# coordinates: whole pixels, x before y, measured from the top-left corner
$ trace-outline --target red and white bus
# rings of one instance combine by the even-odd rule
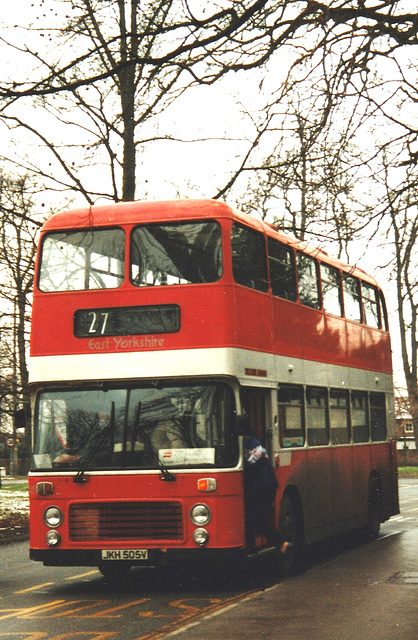
[[[187,200],[170,202],[135,202],[95,206],[53,215],[43,226],[37,260],[34,290],[30,364],[34,445],[30,484],[30,556],[46,565],[97,565],[105,575],[124,571],[131,565],[151,565],[174,558],[191,559],[221,552],[247,553],[243,475],[243,439],[239,432],[237,416],[248,415],[255,432],[265,445],[274,464],[279,486],[272,520],[294,544],[291,562],[295,562],[303,545],[345,530],[363,527],[376,537],[381,523],[399,511],[395,452],[390,340],[383,294],[372,277],[218,201]],[[265,540],[257,535],[256,547],[264,550]]]

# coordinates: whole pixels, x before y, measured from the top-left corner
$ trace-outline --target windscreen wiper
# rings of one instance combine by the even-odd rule
[[[133,429],[132,439],[132,443],[134,443],[136,439],[136,434],[139,433],[139,434],[148,448],[150,449],[153,456],[157,463],[162,474],[160,479],[164,481],[176,481],[176,476],[172,474],[160,459],[158,452],[154,448],[151,441],[150,437],[140,425],[141,403],[139,400],[137,407]]]
[[[94,446],[86,457],[84,462],[73,479],[73,483],[82,484],[88,482],[88,478],[86,477],[85,473],[92,461],[101,450],[109,435],[114,434],[115,426],[115,404],[113,401],[111,404],[110,421],[109,426],[105,427],[97,438],[96,446]]]

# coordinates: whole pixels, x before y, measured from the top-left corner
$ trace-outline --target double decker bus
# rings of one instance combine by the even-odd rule
[[[363,528],[376,537],[381,523],[399,511],[398,500],[390,341],[383,293],[372,277],[220,202],[207,199],[166,202],[134,202],[95,206],[52,215],[42,229],[35,274],[30,361],[33,428],[33,462],[29,477],[30,507],[30,557],[47,565],[97,565],[105,576],[123,573],[132,565],[154,565],[164,561],[201,559],[227,551],[240,556],[249,553],[243,474],[243,415],[269,452],[279,486],[271,518],[286,539],[294,542],[287,568],[296,567],[304,545],[346,530]],[[266,550],[266,540],[255,532],[250,553]]]

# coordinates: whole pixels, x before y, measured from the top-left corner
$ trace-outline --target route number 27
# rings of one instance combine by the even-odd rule
[[[106,328],[109,316],[109,312],[100,312],[91,311],[89,314],[89,319],[91,320],[89,328],[89,333],[97,335],[97,334],[104,335]]]

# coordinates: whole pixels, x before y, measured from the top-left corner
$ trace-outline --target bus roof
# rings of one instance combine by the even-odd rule
[[[210,199],[181,199],[165,201],[136,201],[104,204],[100,204],[61,212],[53,215],[43,225],[43,232],[63,230],[122,225],[135,225],[141,223],[150,223],[162,221],[179,220],[196,220],[204,218],[226,218],[243,223],[283,243],[318,259],[319,260],[378,286],[374,278],[358,267],[354,267],[328,255],[324,250],[310,246],[306,243],[298,240],[291,235],[282,231],[271,224],[262,221],[252,216],[245,214],[223,202]]]

